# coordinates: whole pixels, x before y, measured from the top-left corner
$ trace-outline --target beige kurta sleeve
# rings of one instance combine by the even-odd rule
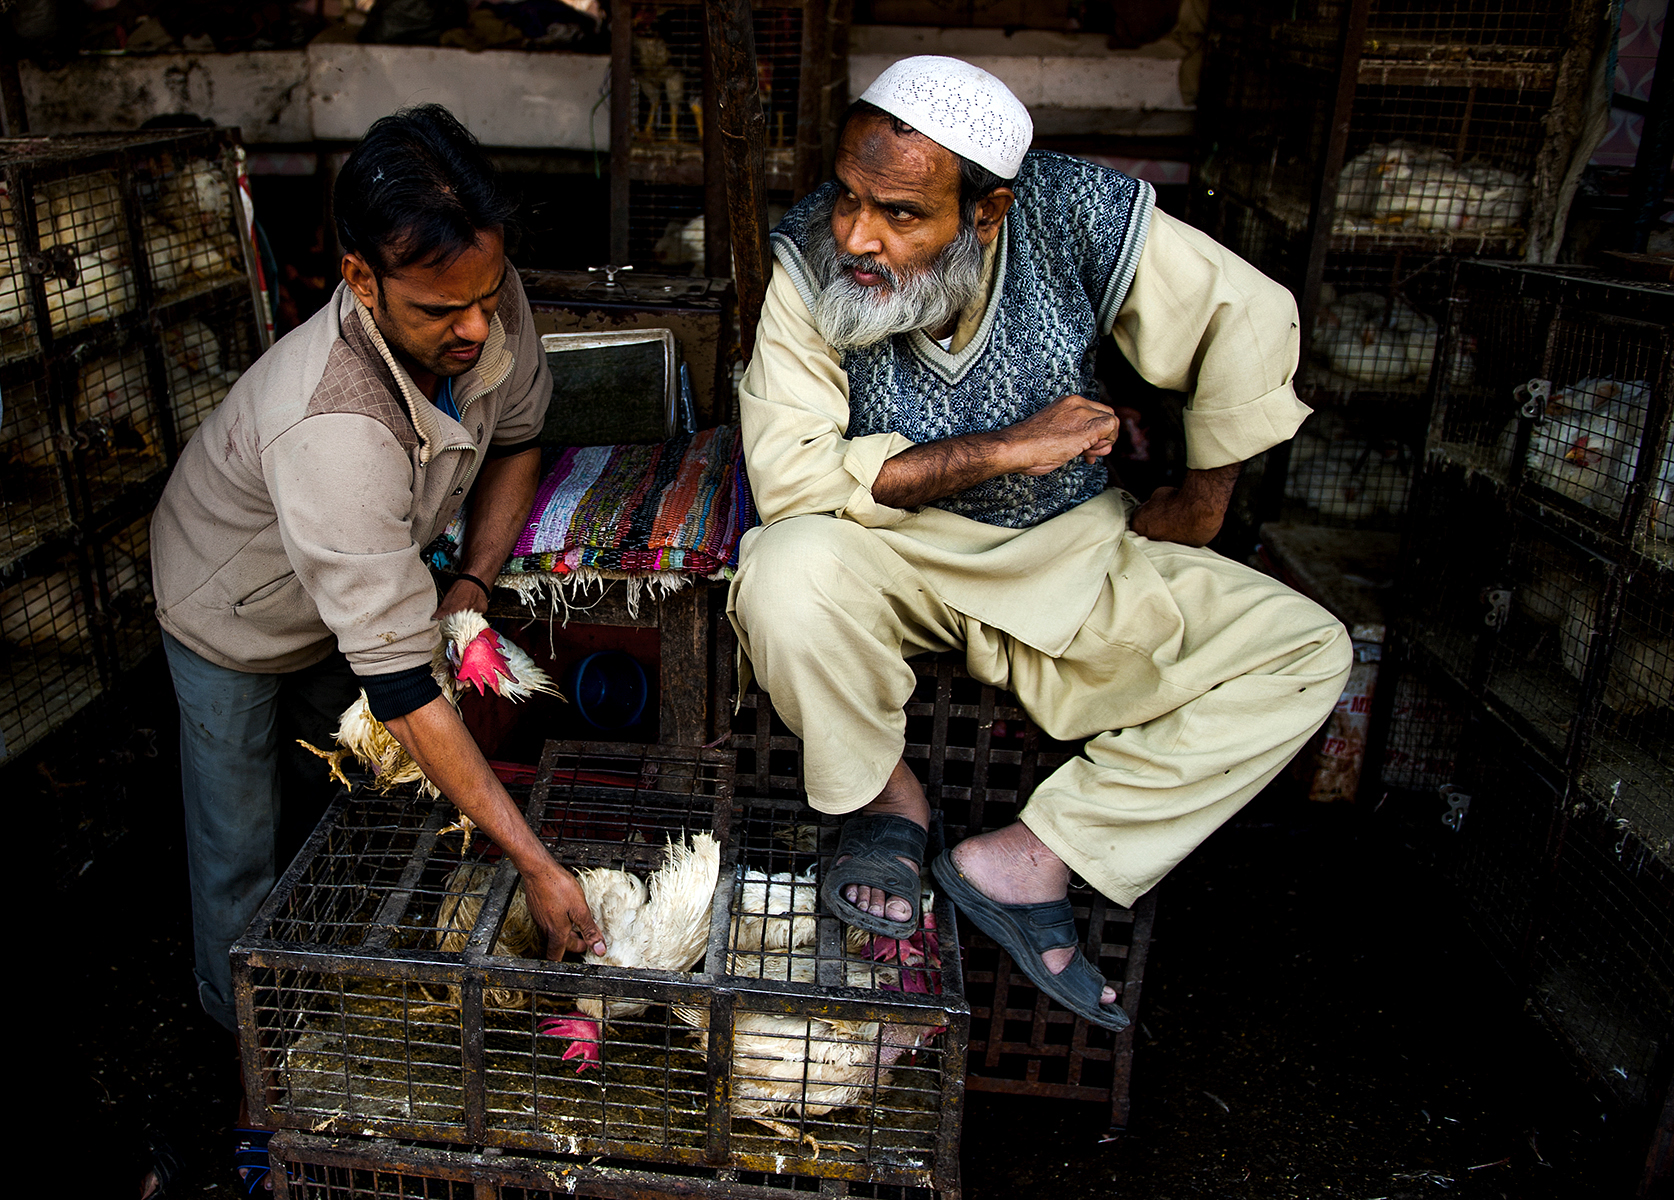
[[[764,301],[754,355],[740,388],[740,421],[748,473],[756,506],[764,525],[797,515],[820,513],[846,517],[870,527],[894,525],[906,515],[905,511],[876,503],[870,490],[884,462],[914,444],[895,432],[848,439],[848,378],[814,325],[806,304],[783,268],[776,264]]]
[[[1156,386],[1188,393],[1184,422],[1188,468],[1207,469],[1240,462],[1292,437],[1311,410],[1296,398],[1292,385],[1299,354],[1299,317],[1291,293],[1197,229],[1156,210],[1132,285],[1112,329],[1119,347],[1142,377]]]

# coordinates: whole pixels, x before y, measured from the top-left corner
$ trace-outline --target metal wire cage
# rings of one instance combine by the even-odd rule
[[[3,653],[12,669],[0,696],[0,727],[7,734],[3,758],[15,755],[75,713],[157,644],[155,630],[131,616],[150,605],[143,523],[181,449],[209,410],[264,347],[267,330],[237,194],[240,151],[233,130],[0,139],[0,395],[0,586],[6,610]]]
[[[913,949],[846,943],[835,920],[814,913],[818,865],[834,848],[835,824],[812,825],[799,805],[734,807],[730,755],[695,748],[548,743],[525,814],[557,856],[572,868],[605,867],[644,877],[663,862],[665,842],[711,831],[721,843],[719,882],[700,901],[707,934],[703,971],[685,973],[546,962],[519,926],[517,873],[481,841],[459,853],[442,833],[451,805],[358,791],[342,795],[233,955],[249,1097],[281,1128],[373,1133],[438,1142],[919,1186],[957,1179],[958,1099],[968,1015],[958,988],[957,950],[941,965],[930,932]]]
[[[1045,737],[1010,694],[972,679],[951,655],[913,661],[918,684],[906,707],[907,728],[904,758],[922,781],[941,834],[950,842],[1015,821],[1039,781],[1078,752],[1079,747]],[[972,1023],[965,1086],[977,1090],[1046,1096],[1109,1104],[1112,1128],[1126,1127],[1129,1115],[1134,1026],[1118,1034],[1090,1024],[1040,993],[996,944],[966,924],[959,932]],[[1073,892],[1071,899],[1084,950],[1111,983],[1135,1025],[1156,902],[1153,892],[1126,910],[1090,890]],[[801,794],[800,742],[779,720],[765,694],[754,688],[745,692],[729,743],[738,754],[740,791],[792,801]]]

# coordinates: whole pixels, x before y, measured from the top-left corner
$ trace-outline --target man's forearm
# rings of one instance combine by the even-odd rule
[[[540,476],[540,450],[532,449],[513,456],[488,460],[481,468],[471,496],[471,511],[460,569],[492,584],[512,551],[529,515]]]
[[[503,786],[495,776],[456,710],[440,695],[416,711],[388,720],[385,724],[427,776],[457,808],[479,826],[490,839],[506,853],[521,872],[539,872],[555,865]]]
[[[876,502],[895,508],[911,508],[933,503],[1009,471],[1002,456],[1003,440],[997,433],[983,432],[915,445],[885,461],[871,489]]]

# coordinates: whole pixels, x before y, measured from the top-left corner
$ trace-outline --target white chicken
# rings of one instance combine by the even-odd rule
[[[1397,442],[1374,443],[1352,438],[1333,442],[1304,433],[1294,443],[1288,495],[1301,500],[1324,516],[1340,520],[1358,521],[1385,514],[1399,516],[1405,511],[1412,470],[1411,458]]]
[[[183,447],[201,422],[221,401],[239,377],[239,372],[223,369],[221,348],[218,340],[206,324],[194,318],[163,330],[162,342],[168,365],[171,412],[175,414],[179,444]]]
[[[1326,290],[1316,315],[1313,349],[1337,373],[1364,384],[1381,385],[1424,382],[1429,376],[1436,351],[1437,325],[1433,319],[1402,300],[1367,291],[1342,295]],[[1467,382],[1475,368],[1468,343],[1461,342],[1454,352],[1449,371],[1452,382]]]
[[[104,172],[43,186],[37,194],[37,232],[43,256],[54,264],[54,273],[44,281],[49,319],[54,329],[60,331],[103,320],[128,310],[137,298],[122,227],[121,195],[114,174]]]
[[[662,971],[688,971],[704,957],[720,858],[719,843],[709,833],[697,833],[689,846],[670,840],[663,865],[645,881],[626,869],[599,868],[577,872],[577,879],[608,949],[602,956],[589,951],[583,957],[588,964]],[[575,1013],[542,1022],[540,1033],[572,1040],[562,1056],[564,1060],[580,1059],[577,1072],[599,1064],[603,1024],[609,1020],[640,1015],[648,1006],[642,1001],[581,997]]]
[[[1618,626],[1609,671],[1605,681],[1602,703],[1621,717],[1632,717],[1653,709],[1668,708],[1674,701],[1674,637],[1652,634],[1625,617]],[[1600,594],[1597,588],[1587,587],[1575,591],[1568,597],[1560,646],[1564,666],[1573,677],[1582,679],[1595,637]]]
[[[1624,382],[1596,376],[1552,393],[1546,402],[1544,416],[1532,429],[1525,461],[1529,480],[1575,501],[1606,512],[1619,505],[1633,472],[1650,393],[1644,381]],[[1507,432],[1514,437],[1514,422]]]
[[[456,706],[466,686],[475,686],[483,695],[490,691],[518,703],[538,692],[560,696],[550,677],[520,648],[491,629],[481,613],[465,610],[445,616],[440,625],[440,639],[432,659],[432,676],[448,701]],[[417,782],[426,796],[440,796],[440,792],[387,728],[373,716],[364,689],[342,714],[334,736],[340,748],[326,752],[298,738],[298,744],[327,762],[332,777],[345,786],[352,786],[341,765],[349,757],[354,757],[373,773],[373,786],[382,793],[402,784]],[[467,846],[475,826],[462,812],[457,822],[442,832],[463,832]]]
[[[79,434],[85,435],[92,452],[127,450],[161,458],[162,448],[157,436],[146,365],[142,355],[137,350],[125,356],[99,359],[81,368],[79,391],[72,419]]]
[[[817,1158],[821,1144],[812,1136],[774,1118],[787,1115],[819,1117],[838,1109],[864,1105],[891,1082],[890,1069],[941,1029],[904,1023],[803,1017],[738,1009],[734,1014],[731,1105],[733,1116],[763,1125],[780,1136],[810,1146]],[[811,867],[805,874],[745,872],[732,926],[728,974],[799,983],[817,982],[817,883]],[[849,926],[845,930],[844,978],[848,986],[928,993],[939,990],[939,953],[934,914],[926,904],[923,928],[909,939],[875,938]],[[707,1052],[707,1010],[675,1006],[674,1016],[694,1029],[694,1040]],[[877,961],[895,961],[896,966],[879,966]]]
[[[1338,228],[1348,230],[1360,225],[1460,232],[1515,228],[1522,220],[1531,196],[1526,177],[1482,162],[1459,164],[1443,150],[1398,140],[1387,144],[1375,143],[1345,164],[1339,176],[1336,203]]]

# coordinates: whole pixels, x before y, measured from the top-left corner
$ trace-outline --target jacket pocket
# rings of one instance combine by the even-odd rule
[[[287,624],[287,622],[272,620],[278,615],[293,612],[299,607],[308,607],[306,594],[297,575],[291,574],[264,585],[233,605],[233,613],[242,618],[255,620],[265,625]]]

